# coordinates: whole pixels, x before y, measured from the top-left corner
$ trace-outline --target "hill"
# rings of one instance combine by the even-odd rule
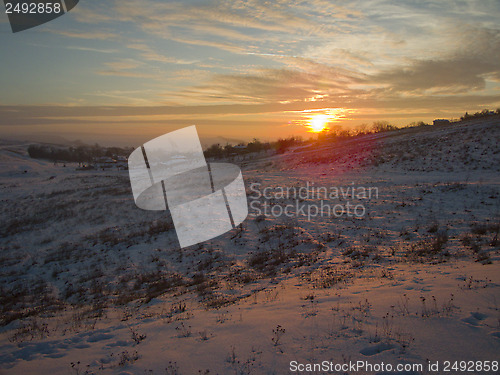
[[[139,373],[178,374],[282,374],[295,366],[331,361],[334,366],[359,360],[370,365],[393,364],[394,373],[423,373],[431,360],[495,361],[500,347],[499,197],[500,129],[498,120],[478,120],[437,127],[423,127],[375,134],[287,150],[284,154],[241,161],[251,213],[241,227],[200,245],[179,249],[172,221],[166,212],[140,211],[134,204],[126,171],[84,171],[27,158],[25,143],[0,146],[0,190],[2,194],[0,238],[2,351],[0,365],[6,373],[37,374],[41,373],[135,374]],[[380,368],[370,373],[388,373]]]

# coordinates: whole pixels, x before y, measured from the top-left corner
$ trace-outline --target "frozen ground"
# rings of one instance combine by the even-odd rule
[[[81,171],[26,157],[26,144],[0,143],[1,251],[0,374],[288,374],[291,360],[301,363],[367,361],[372,364],[418,364],[462,360],[500,360],[500,279],[498,234],[500,215],[500,128],[497,120],[407,130],[287,151],[284,155],[240,161],[247,187],[251,214],[241,227],[200,246],[179,250],[171,221],[165,213],[141,211],[134,206],[126,171]],[[365,209],[363,216],[339,214],[348,203]],[[298,206],[313,214],[321,202],[334,210],[304,217]],[[270,210],[268,217],[256,211],[266,206]],[[372,197],[362,196],[362,190],[372,188]],[[275,217],[289,207],[290,216]],[[321,195],[317,189],[326,188],[328,196]],[[303,196],[293,196],[293,188]]]

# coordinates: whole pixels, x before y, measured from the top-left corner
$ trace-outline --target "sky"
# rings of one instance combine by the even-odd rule
[[[383,119],[399,126],[422,120],[430,123],[434,118],[458,118],[466,112],[500,108],[500,0],[439,1],[337,1],[321,0],[293,1],[231,0],[225,1],[82,0],[70,13],[27,31],[12,33],[5,12],[0,17],[0,137],[39,137],[58,136],[103,144],[136,146],[151,138],[194,123],[203,138],[233,141],[254,139],[269,140],[292,135],[311,136],[309,124],[321,115],[330,127],[357,129]]]

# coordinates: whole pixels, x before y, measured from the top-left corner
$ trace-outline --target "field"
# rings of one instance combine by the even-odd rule
[[[293,371],[291,361],[305,365],[329,361],[338,364],[361,361],[371,364],[408,365],[394,373],[427,373],[429,363],[439,362],[439,373],[445,373],[445,361],[500,361],[500,342],[500,129],[498,117],[433,127],[429,126],[376,134],[288,150],[285,154],[231,160],[242,167],[249,203],[249,217],[240,227],[205,243],[180,250],[172,221],[166,212],[141,211],[134,205],[127,171],[77,171],[72,167],[28,158],[25,143],[7,142],[0,143],[0,268],[1,309],[0,314],[0,374],[262,374],[315,373]],[[355,373],[387,373],[387,369],[364,369]],[[471,373],[483,371],[474,364]]]

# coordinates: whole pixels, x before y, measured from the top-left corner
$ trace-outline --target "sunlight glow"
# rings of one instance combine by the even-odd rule
[[[327,125],[330,118],[328,115],[322,114],[319,114],[312,116],[309,121],[308,127],[310,132],[319,133],[326,130],[327,129]]]

